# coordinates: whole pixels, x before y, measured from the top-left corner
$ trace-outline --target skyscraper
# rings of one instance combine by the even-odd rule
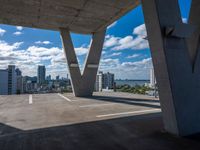
[[[21,70],[18,68],[16,70],[17,86],[16,88],[17,94],[19,94],[23,93],[23,79]]]
[[[16,87],[17,81],[15,67],[14,65],[9,65],[8,68],[8,93],[9,95],[14,94],[16,94]]]
[[[155,74],[154,73],[154,69],[152,69],[154,68],[150,69],[150,85],[149,86],[153,88],[155,88],[156,82]]]
[[[99,72],[96,77],[95,90],[96,91],[102,91],[103,87],[102,86],[102,82],[103,72]]]
[[[0,95],[7,95],[8,93],[8,70],[7,69],[5,70],[0,70]]]
[[[37,83],[40,84],[40,85],[45,83],[46,71],[46,70],[45,66],[38,66],[38,70],[37,79]]]

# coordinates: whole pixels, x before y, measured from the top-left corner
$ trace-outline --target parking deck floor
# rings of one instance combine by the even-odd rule
[[[103,92],[101,93],[95,93],[93,97],[78,98],[69,93],[67,94],[47,94],[0,96],[0,150],[79,150],[83,149],[90,150],[113,150],[130,149],[143,150],[178,149],[195,149],[200,147],[200,144],[198,138],[181,138],[175,137],[164,132],[161,115],[159,100],[152,97],[123,93]]]

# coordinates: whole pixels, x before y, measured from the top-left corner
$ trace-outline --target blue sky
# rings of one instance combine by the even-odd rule
[[[54,78],[57,74],[65,78],[68,72],[66,61],[63,52],[59,32],[22,27],[18,26],[19,27],[4,25],[0,25],[0,69],[6,68],[8,64],[14,64],[22,70],[23,75],[36,76],[37,72],[37,65],[45,65],[47,69],[47,75],[51,74]],[[108,27],[107,31],[99,70],[107,72],[107,71],[115,73],[115,77],[118,79],[149,79],[149,70],[152,66],[151,56],[148,44],[148,42],[142,38],[146,37],[146,32],[144,23],[144,19],[141,6],[139,6],[123,17],[118,20]],[[87,54],[91,38],[91,36],[89,35],[72,34],[72,38],[81,69]],[[191,0],[179,0],[182,17],[184,21],[188,18]]]

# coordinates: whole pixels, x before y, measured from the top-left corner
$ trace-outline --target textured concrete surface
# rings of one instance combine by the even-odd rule
[[[180,12],[178,0],[169,0],[165,1],[161,0],[143,0],[142,2],[149,42],[152,54],[152,58],[154,66],[156,78],[158,83],[159,92],[160,100],[162,108],[164,124],[167,131],[174,134],[183,136],[198,133],[200,133],[200,100],[199,102],[200,96],[200,66],[200,60],[199,49],[199,43],[195,39],[199,35],[199,31],[195,31],[195,34],[189,38],[194,39],[192,43],[181,36],[175,36],[172,34],[166,34],[166,29],[170,27],[183,26],[190,28],[191,25],[183,24],[182,17]],[[190,21],[199,28],[198,19],[198,14],[196,10],[198,10],[200,3],[194,0],[191,8]],[[189,51],[187,43],[194,44],[194,47],[190,47]],[[198,46],[195,50],[195,45]],[[194,57],[194,52],[195,54],[195,60]]]
[[[79,98],[75,97],[71,94],[65,94],[61,95],[55,94],[32,95],[32,102],[30,104],[29,95],[13,96],[0,96],[0,149],[3,150],[131,150],[135,149],[140,150],[197,150],[200,148],[199,139],[199,135],[191,137],[180,138],[167,134],[163,129],[162,119],[159,107],[159,101],[151,97],[121,93],[111,93],[95,93],[93,97],[83,98]],[[105,116],[101,118],[97,118],[98,115],[102,115],[104,114],[119,114],[112,116]],[[121,112],[131,112],[130,114]],[[148,110],[152,112],[144,112]]]
[[[160,108],[158,100],[154,100],[150,97],[141,97],[141,96],[134,98],[133,96],[125,98],[122,93],[101,93],[95,93],[96,97],[82,98],[78,98],[73,96],[73,94],[63,94],[65,95],[52,94],[32,95],[32,104],[29,100],[29,95],[11,96],[0,96],[0,122],[9,126],[22,130],[26,130],[56,126],[61,125],[71,124],[83,122],[87,122],[97,120],[101,120],[118,117],[130,115],[135,115],[133,114],[126,114],[102,117],[97,117],[100,115],[114,114],[124,112],[131,112],[138,111],[159,109]],[[4,133],[3,129],[0,133]],[[107,97],[111,95],[113,97]]]
[[[69,30],[67,29],[60,29],[62,42],[64,47],[65,55],[67,60],[68,68],[70,74],[73,92],[75,96],[91,96],[93,92],[96,80],[96,77],[99,66],[100,59],[104,42],[105,35],[106,29],[102,30],[101,32],[97,32],[93,34],[89,51],[85,61],[84,66],[83,73],[81,73],[75,51],[70,34]],[[76,65],[77,66],[72,66],[72,65]]]
[[[81,33],[92,33],[107,27],[110,24],[140,4],[139,0],[0,0],[1,5],[0,6],[0,23],[5,24],[14,25],[18,25],[30,27],[41,28],[46,29],[59,30],[59,28],[69,28],[71,31]]]
[[[75,97],[71,94],[65,94],[61,95],[55,94],[33,95],[32,103],[30,104],[29,95],[13,96],[0,96],[0,149],[3,150],[134,150],[132,149],[142,150],[198,150],[200,147],[198,135],[191,137],[180,138],[164,133],[161,115],[159,107],[159,101],[151,97],[121,93],[102,93],[95,93],[95,97],[79,98]],[[118,114],[118,115],[99,118],[96,116],[105,114]],[[122,114],[122,112],[133,112],[129,114]],[[152,112],[144,112],[148,110]]]

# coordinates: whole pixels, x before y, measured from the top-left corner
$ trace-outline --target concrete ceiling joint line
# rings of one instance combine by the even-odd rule
[[[69,22],[69,26],[73,24],[75,22],[76,18],[78,18],[81,12],[84,8],[86,4],[87,4],[89,0],[86,0],[80,9],[77,9],[77,13],[72,20],[70,24]]]
[[[38,10],[38,14],[37,21],[39,24],[40,20],[40,16],[42,3],[42,0],[40,0],[40,4]]]

